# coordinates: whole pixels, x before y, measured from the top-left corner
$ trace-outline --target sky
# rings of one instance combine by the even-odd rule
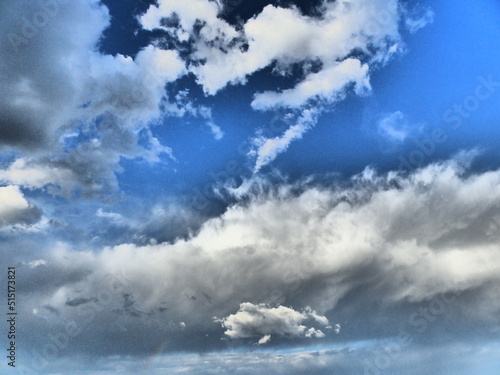
[[[0,3],[0,247],[2,285],[7,285],[7,267],[16,267],[16,312],[15,363],[8,364],[7,288],[2,291],[1,373],[38,374],[186,374],[497,375],[500,364],[500,159],[498,144],[500,137],[500,5],[499,1],[403,0],[41,0],[36,2],[5,0]]]

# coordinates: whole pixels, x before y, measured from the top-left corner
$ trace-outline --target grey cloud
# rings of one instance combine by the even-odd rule
[[[80,79],[78,70],[73,70],[71,61],[80,59],[98,38],[100,33],[107,26],[107,14],[102,7],[92,8],[86,1],[65,2],[53,1],[57,7],[57,11],[47,9],[42,5],[51,2],[28,2],[4,1],[0,6],[0,52],[3,62],[0,72],[1,80],[1,91],[0,110],[4,116],[0,123],[2,134],[0,141],[5,145],[13,145],[27,149],[44,148],[48,144],[53,145],[54,139],[53,134],[58,128],[71,119],[78,102]],[[37,24],[35,17],[46,14],[46,22]],[[85,27],[86,34],[80,32],[80,27]],[[21,44],[14,41],[23,40]]]
[[[97,302],[99,301],[95,298],[74,298],[76,299],[68,300],[67,300],[65,304],[68,306],[70,306],[74,307],[78,306],[92,302]]]
[[[237,315],[242,302],[257,306],[264,304],[275,309],[279,304],[299,312],[310,306],[317,314],[342,325],[342,334],[328,335],[325,339],[365,339],[397,335],[400,329],[409,329],[418,340],[448,340],[466,335],[490,336],[490,330],[497,326],[499,272],[498,239],[495,231],[487,230],[479,242],[471,241],[481,222],[491,221],[493,208],[500,207],[500,172],[494,171],[475,175],[466,173],[467,166],[456,160],[428,166],[409,175],[391,173],[381,176],[368,170],[352,179],[350,187],[307,184],[267,189],[267,193],[252,192],[252,188],[239,192],[242,203],[230,206],[222,216],[206,221],[197,234],[175,242],[141,246],[127,244],[105,248],[102,252],[81,254],[69,249],[59,250],[52,261],[47,258],[47,266],[26,271],[35,286],[40,284],[40,269],[50,269],[51,262],[60,268],[44,294],[27,301],[30,309],[49,304],[61,310],[61,319],[68,321],[88,321],[83,316],[93,317],[92,324],[72,350],[86,347],[89,338],[100,340],[113,353],[133,353],[133,349],[125,343],[138,335],[149,346],[165,334],[169,350],[198,350],[231,346],[231,340],[222,340],[225,331],[211,319]],[[66,301],[77,298],[95,298],[100,302],[76,307],[65,306]],[[421,308],[430,311],[443,308],[447,311],[430,317],[438,323],[423,319]],[[456,231],[470,232],[469,241],[449,240]],[[106,275],[116,275],[120,280],[118,290],[112,289]],[[261,333],[259,338],[272,333],[251,324],[249,332]],[[279,345],[283,339],[277,334],[268,344]],[[79,276],[70,284],[67,279],[69,270]],[[182,322],[186,324],[184,331],[168,322]],[[86,275],[73,272],[83,269],[93,270]],[[39,329],[50,330],[53,323],[48,322]],[[454,295],[459,295],[454,303],[445,303]],[[111,324],[113,315],[121,328]],[[419,313],[413,322],[409,319],[415,312]],[[61,270],[66,270],[66,277],[59,277]],[[291,338],[290,345],[301,339]],[[415,327],[425,327],[422,333]],[[478,328],[470,331],[471,324]]]
[[[53,153],[49,156],[40,156],[36,158],[19,158],[7,168],[0,172],[0,182],[17,184],[31,188],[45,189],[50,193],[64,196],[68,198],[75,197],[89,197],[104,196],[116,191],[118,186],[116,174],[120,172],[119,158],[141,159],[145,162],[150,163],[158,162],[161,154],[171,155],[171,150],[159,144],[149,131],[138,133],[123,127],[115,116],[107,115],[96,124],[82,131],[82,136],[86,137],[87,141],[82,141],[64,151]],[[140,136],[142,142],[144,146],[139,145]]]
[[[0,187],[0,228],[5,227],[11,228],[16,225],[26,227],[36,223],[42,218],[42,211],[35,205],[27,201],[18,186],[11,186],[6,186]]]
[[[0,52],[3,62],[0,68],[0,111],[3,116],[0,120],[0,147],[4,150],[15,150],[19,158],[1,174],[1,180],[10,183],[17,178],[20,185],[32,188],[50,187],[51,193],[92,197],[112,191],[116,186],[115,172],[119,171],[120,158],[142,158],[150,162],[158,162],[162,153],[170,154],[170,150],[153,137],[149,129],[150,123],[161,119],[165,112],[164,105],[168,104],[164,86],[185,74],[184,64],[175,52],[162,50],[149,46],[138,52],[135,59],[120,55],[114,56],[97,53],[96,46],[110,19],[107,8],[99,2],[92,0],[19,2],[8,0],[0,3]],[[139,133],[146,138],[141,144],[138,138]]]
[[[57,316],[60,316],[60,310],[48,304],[47,305],[43,305],[42,307],[51,313]]]

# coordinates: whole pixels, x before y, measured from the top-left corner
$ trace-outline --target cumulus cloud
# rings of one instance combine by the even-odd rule
[[[58,309],[62,319],[73,320],[82,314],[94,318],[82,341],[101,339],[110,351],[128,352],[132,349],[113,340],[117,337],[123,343],[140,333],[144,340],[157,340],[160,333],[171,332],[176,337],[174,347],[192,350],[199,347],[204,331],[209,335],[211,345],[222,345],[219,338],[225,334],[214,326],[212,317],[224,317],[227,336],[264,338],[287,333],[292,341],[302,336],[322,336],[315,328],[302,323],[308,316],[323,326],[336,317],[339,304],[349,311],[355,311],[360,292],[364,304],[372,308],[351,312],[348,319],[370,338],[374,331],[387,333],[389,326],[377,319],[401,307],[423,303],[446,293],[470,296],[447,307],[458,313],[464,327],[473,322],[492,328],[497,326],[499,273],[500,171],[471,174],[462,160],[458,159],[428,166],[408,175],[393,173],[380,176],[370,170],[353,178],[350,186],[307,183],[274,187],[261,181],[249,185],[245,194],[240,191],[241,203],[231,206],[219,217],[206,221],[197,234],[176,242],[139,246],[128,244],[106,248],[97,253],[76,251],[66,247],[54,253],[46,266],[24,271],[40,291],[27,302],[32,309],[48,305]],[[106,313],[92,314],[89,307],[68,306],[65,301],[79,299],[97,299],[95,308]],[[168,325],[169,321],[186,323],[181,335],[178,325]],[[49,329],[56,320],[46,322],[37,329]],[[43,275],[51,275],[51,283],[42,282]],[[349,330],[344,325],[343,338]]]
[[[259,338],[258,344],[261,345],[265,344],[269,342],[271,338],[271,334],[270,336],[269,334],[264,336],[260,339]]]
[[[272,308],[263,304],[255,305],[251,303],[242,303],[239,308],[238,312],[222,319],[222,326],[226,328],[225,335],[231,338],[244,338],[261,337],[258,343],[261,344],[267,343],[273,335],[288,337],[312,337],[319,338],[324,337],[324,333],[312,327],[309,328],[302,324],[307,320],[312,318],[322,325],[328,325],[328,321],[326,317],[318,315],[308,307],[302,312],[295,311],[294,309],[283,306]]]
[[[306,80],[298,85],[297,98],[289,98],[291,104],[300,106],[304,101],[313,96],[334,93],[343,85],[339,76],[359,77],[359,60],[353,59],[350,73],[346,67],[347,63],[336,66],[337,61],[349,61],[348,57],[354,50],[367,51],[368,44],[378,50],[391,47],[394,41],[399,40],[398,27],[399,10],[395,0],[326,2],[318,10],[321,14],[320,18],[304,16],[296,7],[285,8],[267,5],[262,12],[245,22],[240,31],[217,16],[219,7],[213,2],[202,0],[189,2],[172,1],[160,1],[158,5],[153,5],[141,18],[142,25],[147,29],[162,28],[180,40],[193,40],[195,49],[189,58],[202,62],[191,66],[190,70],[196,74],[199,82],[209,94],[214,94],[229,83],[244,83],[249,75],[274,63],[283,71],[295,64],[308,62],[316,59],[327,66],[319,74],[311,72],[305,75]],[[310,82],[328,78],[321,88],[321,92],[310,91]],[[173,17],[174,13],[177,19],[177,27],[166,26],[160,21]],[[196,31],[197,21],[201,30]],[[293,38],[289,35],[293,29]],[[374,27],[367,27],[374,23]],[[360,78],[351,78],[355,81]]]
[[[20,186],[9,185],[11,186],[6,186],[0,187],[0,227],[10,226],[18,224],[25,225],[30,225],[39,221],[42,215],[41,210],[34,205],[28,202],[25,198],[19,187]]]
[[[159,162],[163,153],[171,158],[171,150],[159,142],[151,133],[148,126],[159,121],[166,112],[165,107],[168,103],[165,86],[188,73],[177,51],[160,49],[152,45],[146,46],[134,58],[117,54],[113,56],[99,52],[97,47],[103,32],[110,24],[110,14],[104,4],[93,0],[32,2],[24,4],[8,0],[0,4],[0,52],[4,58],[0,71],[0,110],[3,115],[0,121],[0,147],[5,150],[15,150],[20,157],[2,172],[2,181],[32,188],[53,186],[52,192],[66,195],[92,196],[113,190],[117,184],[115,177],[121,158],[141,158],[150,162]],[[220,137],[222,133],[211,120],[210,125],[216,137]]]
[[[4,91],[0,105],[5,118],[0,125],[3,130],[0,140],[4,145],[11,145],[42,148],[57,139],[57,131],[74,126],[74,121],[87,118],[92,121],[96,116],[109,112],[129,123],[149,121],[160,114],[160,106],[165,84],[178,78],[186,71],[176,51],[159,49],[149,46],[140,51],[134,59],[118,54],[114,56],[102,54],[95,49],[105,28],[109,26],[110,18],[107,8],[95,0],[80,0],[70,2],[37,2],[23,4],[13,1],[2,1],[0,50],[5,58],[1,68],[1,86]],[[47,20],[43,26],[37,23],[43,15]]]

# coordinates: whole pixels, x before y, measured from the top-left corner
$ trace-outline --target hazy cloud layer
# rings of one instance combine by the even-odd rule
[[[90,368],[94,373],[112,375],[118,372],[128,375],[146,372],[153,375],[185,373],[205,375],[226,374],[250,375],[255,373],[304,375],[308,374],[329,375],[335,374],[350,375],[377,375],[381,374],[390,375],[419,375],[437,370],[456,375],[468,375],[476,373],[487,373],[495,370],[500,364],[500,351],[497,343],[492,345],[454,344],[438,347],[423,348],[388,346],[382,350],[375,346],[358,347],[347,345],[342,348],[315,350],[300,350],[290,353],[283,351],[272,353],[254,350],[249,352],[229,353],[162,355],[154,355],[143,358],[119,358],[115,356],[102,359],[84,358],[71,362],[73,368]],[[52,368],[72,375],[78,372],[67,372],[68,360],[60,359],[51,363]],[[25,367],[29,375],[36,374]],[[42,371],[43,375],[50,371]]]

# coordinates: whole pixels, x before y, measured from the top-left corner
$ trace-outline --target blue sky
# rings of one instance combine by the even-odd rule
[[[190,373],[197,374],[313,373],[322,374],[496,374],[499,362],[499,299],[500,157],[498,150],[500,107],[500,3],[490,0],[480,2],[372,0],[303,1],[191,0],[77,0],[45,0],[28,4],[9,0],[0,3],[0,250],[4,280],[7,266],[17,267],[19,312],[16,367],[24,374]],[[3,360],[2,371],[15,371]]]

